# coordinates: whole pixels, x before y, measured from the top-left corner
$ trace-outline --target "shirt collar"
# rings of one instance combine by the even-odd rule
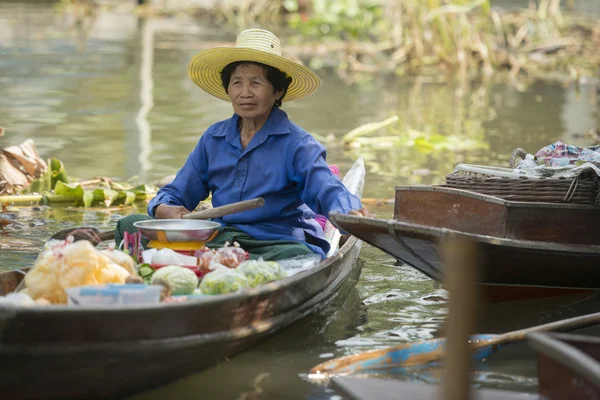
[[[277,107],[274,107],[269,116],[265,124],[256,135],[265,136],[287,134],[290,132],[290,122],[287,113]],[[213,134],[213,136],[220,137],[226,137],[227,141],[230,142],[234,139],[239,136],[238,123],[240,117],[236,114],[235,113],[221,129]]]

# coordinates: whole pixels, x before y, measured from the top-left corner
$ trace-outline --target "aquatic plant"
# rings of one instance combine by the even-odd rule
[[[51,158],[46,162],[40,158],[32,141],[29,140],[19,146],[15,146],[0,150],[0,206],[9,203],[40,203],[44,204],[69,203],[86,207],[99,204],[109,207],[114,204],[130,205],[139,200],[146,200],[156,193],[156,188],[145,185],[134,184],[105,177],[71,183],[63,164],[59,159]]]

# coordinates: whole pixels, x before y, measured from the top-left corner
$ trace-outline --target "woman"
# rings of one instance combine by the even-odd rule
[[[263,207],[226,216],[215,220],[225,225],[208,247],[221,246],[226,241],[235,240],[254,257],[261,256],[266,259],[280,259],[313,252],[324,256],[330,248],[318,223],[314,219],[315,211],[326,216],[332,211],[370,216],[357,197],[348,192],[339,179],[332,174],[325,160],[325,148],[304,130],[289,120],[287,114],[280,109],[282,102],[301,98],[315,91],[321,83],[318,76],[308,68],[282,57],[278,38],[269,31],[251,29],[243,32],[238,36],[235,47],[210,49],[199,53],[192,58],[188,68],[189,76],[200,88],[217,97],[232,103],[234,114],[231,118],[215,123],[206,130],[172,183],[163,187],[149,204],[147,213],[152,217],[162,219],[180,218],[194,208],[212,192],[212,202],[215,207],[262,196],[266,202]]]

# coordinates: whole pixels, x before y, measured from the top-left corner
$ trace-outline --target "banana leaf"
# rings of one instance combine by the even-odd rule
[[[50,160],[47,172],[39,178],[32,181],[28,188],[23,191],[25,193],[41,193],[53,190],[58,182],[69,183],[69,180],[66,174],[64,165],[61,161],[55,158],[50,159]]]

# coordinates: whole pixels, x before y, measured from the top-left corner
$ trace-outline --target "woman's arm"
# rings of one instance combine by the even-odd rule
[[[359,198],[349,192],[340,180],[332,174],[325,160],[326,156],[325,148],[309,135],[300,138],[294,146],[289,161],[288,170],[289,178],[297,184],[298,192],[301,198],[314,212],[328,216],[331,211],[336,211],[342,213],[357,213],[361,215],[370,216],[369,211],[363,207]]]

